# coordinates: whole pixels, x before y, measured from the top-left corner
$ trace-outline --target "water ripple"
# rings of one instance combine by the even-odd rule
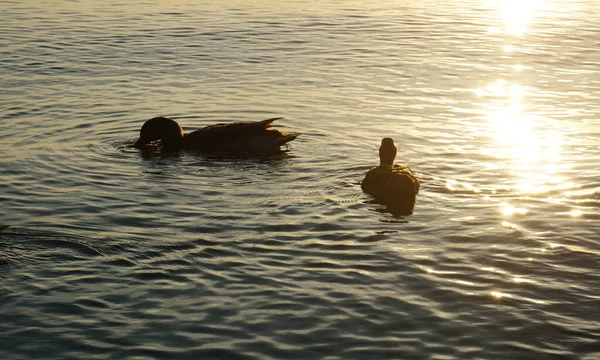
[[[521,3],[517,12],[506,2],[362,2],[325,1],[315,7],[299,2],[249,4],[240,2],[148,2],[139,7],[117,0],[103,4],[7,2],[1,18],[3,95],[0,99],[1,200],[0,222],[0,301],[6,309],[0,329],[1,358],[237,358],[420,359],[595,358],[597,337],[598,229],[600,191],[598,184],[597,62],[594,42],[600,8],[593,1]],[[280,158],[236,158],[192,153],[141,153],[132,146],[145,119],[160,115],[175,117],[187,132],[217,122],[285,116],[280,129],[303,133]],[[359,189],[364,172],[378,163],[377,150],[382,137],[392,136],[399,148],[397,162],[411,166],[423,183],[413,216],[396,217],[377,205]]]

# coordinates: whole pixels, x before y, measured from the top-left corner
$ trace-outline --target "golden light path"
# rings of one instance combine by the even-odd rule
[[[534,104],[527,103],[529,94],[537,89],[502,79],[494,79],[484,88],[473,90],[477,96],[484,99],[485,130],[491,141],[486,151],[497,160],[501,170],[505,172],[505,178],[516,193],[527,197],[537,196],[557,190],[567,190],[575,186],[569,179],[561,175],[568,166],[561,157],[562,152],[563,134],[553,119],[538,115]],[[544,4],[543,0],[489,0],[490,5],[497,10],[501,21],[501,26],[489,28],[489,34],[502,33],[509,36],[509,43],[503,46],[503,52],[512,53],[519,51],[518,41],[526,35],[526,31]],[[504,219],[526,215],[531,211],[524,205],[513,205],[506,201],[498,203],[500,215],[504,218],[501,223],[504,227],[520,230],[520,226]],[[514,284],[522,284],[532,281],[522,276],[507,273],[503,270],[492,268],[482,268],[482,270],[511,276]],[[495,300],[504,300],[516,297],[499,289],[493,289],[489,294]],[[512,65],[513,70],[517,72],[525,71],[532,68],[522,65]],[[524,300],[544,305],[545,300],[522,298]],[[581,216],[581,211],[573,210],[568,214],[572,217]]]
[[[473,91],[477,96],[491,99],[484,107],[487,135],[493,140],[485,152],[499,161],[514,180],[512,187],[521,193],[530,194],[538,194],[562,188],[568,189],[574,186],[568,179],[559,174],[570,166],[563,163],[561,155],[562,139],[563,135],[557,128],[552,120],[535,114],[535,110],[530,110],[526,103],[527,89],[517,84],[511,84],[504,80],[497,80],[484,88]],[[510,210],[510,205],[502,204],[503,214],[526,213],[518,210]]]
[[[506,166],[506,170],[515,182],[511,187],[521,193],[529,195],[539,194],[563,188],[568,189],[575,185],[560,174],[568,167],[561,159],[562,134],[552,119],[537,115],[534,105],[527,104],[528,92],[535,91],[533,87],[527,87],[501,79],[496,79],[484,88],[474,90],[476,96],[490,99],[485,108],[488,135],[493,139],[487,152]],[[525,35],[525,31],[534,18],[546,3],[541,0],[490,0],[488,5],[497,10],[506,34],[521,37]],[[500,205],[502,214],[507,216],[527,214],[527,209],[513,207],[509,204],[504,203]],[[514,71],[522,71],[529,68],[522,65],[513,65]],[[515,51],[513,45],[504,45],[504,51],[509,52]]]

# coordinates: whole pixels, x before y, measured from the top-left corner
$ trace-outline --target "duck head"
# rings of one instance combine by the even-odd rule
[[[145,122],[140,131],[140,137],[134,146],[137,148],[142,149],[154,141],[160,140],[164,150],[176,150],[181,148],[183,144],[184,132],[180,125],[174,120],[164,117],[155,117]]]
[[[380,166],[385,165],[392,166],[397,153],[397,149],[392,138],[383,138],[379,150]]]

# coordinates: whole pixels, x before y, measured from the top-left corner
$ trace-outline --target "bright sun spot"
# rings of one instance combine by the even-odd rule
[[[497,8],[504,27],[507,34],[518,36],[522,36],[525,32],[526,28],[531,22],[533,18],[539,10],[544,1],[540,0],[490,0],[493,7]],[[498,32],[492,28],[488,31],[491,33]]]
[[[584,214],[583,213],[581,210],[575,209],[573,210],[571,210],[569,214],[570,214],[571,217],[580,217]]]
[[[509,294],[497,291],[491,291],[491,294],[494,298],[499,300],[506,297],[512,297]]]
[[[528,210],[525,208],[517,208],[505,203],[501,205],[501,211],[503,215],[507,216],[511,216],[516,214],[519,215],[523,215],[528,213]]]

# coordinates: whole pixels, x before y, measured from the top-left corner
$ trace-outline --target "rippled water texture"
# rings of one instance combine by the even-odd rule
[[[599,269],[600,195],[600,61],[600,3],[594,0],[480,1],[203,1],[83,1],[3,1],[0,16],[0,117],[0,225],[11,225],[0,230],[0,359],[8,359],[538,359],[600,359]],[[160,115],[176,117],[187,131],[220,121],[256,120],[283,115],[281,130],[303,133],[282,156],[266,158],[227,158],[190,153],[145,155],[130,147],[145,119]],[[396,218],[361,192],[359,184],[366,171],[376,164],[380,139],[392,136],[399,148],[398,163],[410,166],[422,182],[413,215]]]

